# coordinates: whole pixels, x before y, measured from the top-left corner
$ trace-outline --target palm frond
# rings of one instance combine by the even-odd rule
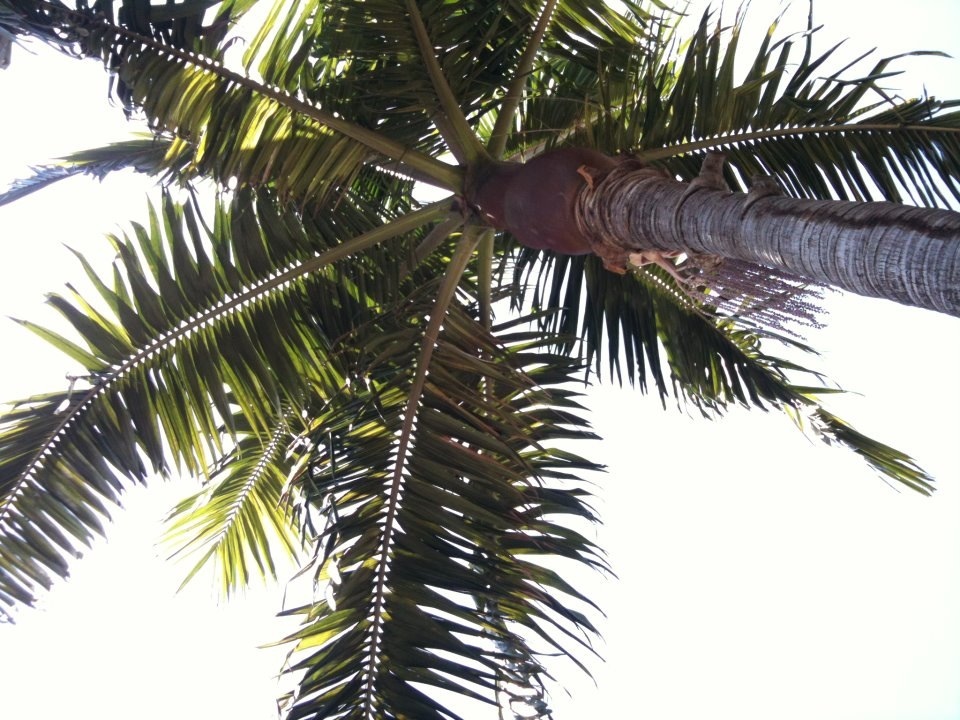
[[[491,704],[505,678],[532,683],[545,672],[536,645],[548,652],[571,653],[571,644],[589,647],[590,620],[577,606],[590,607],[590,601],[538,558],[552,555],[601,568],[605,565],[592,544],[571,528],[570,519],[593,520],[576,476],[597,466],[555,448],[557,440],[590,437],[573,395],[555,386],[570,381],[576,364],[549,353],[542,341],[508,327],[489,331],[459,302],[448,310],[432,353],[420,400],[411,405],[411,390],[424,375],[419,342],[427,313],[435,319],[434,288],[425,288],[404,302],[404,312],[384,316],[366,339],[358,366],[364,380],[316,415],[308,435],[313,452],[296,484],[322,514],[316,577],[331,584],[327,597],[289,612],[303,617],[303,627],[289,639],[296,642],[291,671],[304,673],[288,717],[406,716],[422,718],[456,718],[419,687],[431,686]]]
[[[42,40],[71,55],[87,55],[86,34],[78,29],[56,24],[66,14],[77,14],[92,19],[103,18],[113,24],[172,47],[217,57],[229,27],[254,5],[256,0],[192,0],[162,5],[109,0],[98,0],[92,4],[79,0],[72,6],[59,1],[39,2],[27,0],[5,0],[0,7],[0,25],[15,35],[25,34]]]
[[[238,410],[255,433],[271,433],[283,407],[300,407],[308,390],[335,393],[344,382],[316,324],[327,319],[324,330],[338,338],[371,313],[370,302],[331,263],[366,247],[415,230],[444,214],[443,206],[416,211],[378,228],[376,215],[344,201],[328,214],[334,222],[321,227],[279,206],[274,196],[238,193],[231,209],[220,205],[212,230],[203,226],[192,206],[178,206],[165,196],[159,213],[151,212],[149,227],[134,225],[132,236],[112,239],[119,255],[112,287],[86,266],[101,303],[98,309],[75,293],[71,299],[52,294],[49,302],[66,317],[78,341],[43,329],[39,333],[86,366],[87,377],[71,392],[28,398],[2,417],[0,443],[0,592],[5,600],[31,601],[34,588],[66,573],[66,564],[53,559],[49,543],[70,555],[78,549],[63,531],[83,542],[101,526],[90,519],[119,501],[123,477],[143,483],[150,473],[177,469],[200,476],[223,451],[221,422],[234,434],[230,421]],[[344,243],[341,234],[361,227],[368,231]],[[375,250],[357,261],[377,267]]]
[[[883,58],[865,72],[856,70],[865,55],[824,77],[817,77],[835,62],[838,45],[816,56],[813,46],[817,31],[811,26],[803,35],[802,57],[794,59],[794,38],[772,42],[776,23],[765,36],[746,76],[738,82],[734,73],[740,41],[740,17],[727,34],[719,27],[711,28],[709,15],[704,16],[681,61],[650,64],[635,75],[635,86],[627,99],[614,96],[597,135],[609,146],[663,166],[686,180],[696,176],[706,151],[724,151],[731,166],[727,176],[731,186],[746,189],[754,177],[775,177],[789,194],[799,197],[910,202],[933,207],[955,207],[960,200],[960,163],[960,114],[954,110],[960,103],[932,98],[900,99],[884,85],[897,74],[893,69],[900,56]],[[666,56],[670,48],[659,45]]]
[[[216,467],[209,471],[207,487],[177,504],[167,518],[168,526],[162,541],[175,549],[173,556],[200,556],[184,579],[183,586],[208,564],[214,565],[220,591],[227,598],[235,588],[247,587],[254,575],[277,579],[277,556],[296,560],[303,547],[293,508],[293,498],[284,498],[288,474],[295,462],[288,447],[293,438],[288,413],[279,413],[272,434],[255,433],[239,413],[232,419],[234,444],[217,462]]]
[[[60,11],[45,20],[56,31],[79,32],[84,39],[80,52],[103,57],[107,66],[129,87],[128,107],[143,112],[154,129],[169,132],[178,138],[171,151],[178,156],[187,145],[193,149],[195,170],[226,185],[231,177],[252,177],[262,183],[272,179],[283,194],[322,201],[327,193],[344,190],[366,162],[389,160],[422,178],[453,190],[460,186],[460,171],[333,112],[323,110],[290,94],[225,68],[217,60],[179,49],[86,14]]]
[[[447,149],[436,126],[444,121],[432,80],[424,64],[411,19],[403,3],[380,0],[369,2],[349,1],[305,4],[273,28],[273,38],[264,33],[254,41],[246,57],[248,67],[264,74],[266,80],[302,94],[319,105],[377,131],[405,145],[436,156]],[[490,3],[459,3],[455,9],[444,3],[420,3],[418,9],[426,31],[439,53],[436,59],[459,104],[459,114],[473,120],[483,111],[483,100],[495,91],[502,70],[508,67],[530,21],[524,2]],[[291,46],[303,49],[290,59]]]
[[[692,404],[707,416],[724,411],[730,404],[777,409],[806,417],[815,434],[826,443],[846,445],[884,476],[924,493],[932,492],[932,479],[907,456],[861,434],[819,406],[818,396],[832,392],[826,387],[800,389],[790,377],[818,375],[795,363],[768,354],[761,349],[761,341],[786,343],[799,351],[812,352],[808,347],[786,336],[775,334],[751,321],[749,313],[731,319],[679,292],[667,274],[649,270],[620,276],[605,270],[598,258],[592,256],[568,257],[522,251],[514,271],[513,302],[522,308],[528,302],[538,314],[538,325],[543,331],[565,339],[556,349],[582,359],[600,376],[604,357],[611,377],[619,381],[637,382],[642,391],[656,391],[665,407],[669,395]],[[569,338],[583,338],[578,344]]]
[[[593,147],[599,145],[591,129],[600,110],[623,93],[624,82],[655,59],[655,41],[667,32],[680,16],[670,9],[655,3],[652,9],[625,3],[630,12],[622,16],[614,14],[606,18],[589,32],[577,32],[577,18],[589,16],[600,10],[592,3],[584,3],[577,9],[561,1],[558,5],[553,30],[543,39],[543,48],[537,59],[536,71],[528,74],[524,90],[524,98],[519,107],[521,133],[512,133],[506,143],[508,154],[516,159],[529,159],[552,147],[566,143],[576,136],[578,144]]]
[[[603,468],[565,449],[569,442],[593,437],[571,383],[602,373],[715,416],[733,404],[785,411],[827,442],[847,446],[884,475],[924,494],[932,480],[905,455],[858,432],[819,405],[828,388],[793,381],[810,371],[761,349],[761,341],[800,342],[774,336],[750,312],[730,313],[680,291],[659,269],[612,275],[596,257],[562,257],[515,248],[511,239],[480,226],[461,200],[422,206],[412,198],[417,179],[457,194],[489,153],[520,160],[569,143],[634,154],[688,178],[699,172],[699,155],[717,147],[728,152],[731,185],[757,174],[776,176],[791,194],[914,199],[927,204],[957,202],[960,117],[953,102],[892,100],[885,89],[889,60],[860,77],[843,70],[818,80],[836,50],[813,56],[810,27],[797,65],[790,40],[765,39],[744,81],[734,79],[740,25],[725,34],[704,18],[680,61],[674,55],[674,18],[660,3],[603,3],[584,0],[392,0],[278,1],[245,54],[242,73],[222,66],[228,26],[252,1],[77,5],[0,0],[0,33],[31,33],[79,56],[99,58],[118,79],[117,93],[129,111],[143,112],[157,137],[77,154],[9,190],[11,199],[71,173],[101,174],[126,165],[186,184],[200,176],[239,190],[219,196],[212,217],[165,195],[146,222],[111,240],[118,256],[109,280],[80,258],[93,290],[49,297],[70,328],[65,333],[23,322],[86,369],[69,390],[25,399],[0,418],[0,616],[68,573],[70,560],[97,534],[128,483],[178,471],[207,478],[203,489],[174,508],[169,538],[197,558],[187,580],[213,561],[226,594],[256,575],[276,575],[275,555],[313,545],[305,570],[326,592],[286,613],[300,618],[288,669],[297,676],[289,718],[460,717],[436,698],[439,690],[479,704],[527,703],[531,716],[549,717],[547,656],[564,655],[586,672],[597,607],[563,572],[573,566],[607,570],[602,554],[586,535],[595,519],[583,475]],[[525,316],[495,325],[492,303],[507,299]],[[467,169],[438,160],[448,151]]]
[[[437,127],[443,128],[448,110],[440,106],[433,79],[422,61],[422,51],[405,5],[389,0],[344,0],[334,3],[301,3],[282,14],[280,2],[274,10],[275,22],[255,39],[245,57],[248,71],[260,73],[266,81],[302,95],[317,104],[423,152],[437,156],[447,148]],[[517,67],[539,19],[542,3],[526,0],[494,3],[482,1],[457,3],[419,2],[416,6],[443,75],[463,115],[484,140],[515,75]],[[618,66],[644,33],[651,14],[630,2],[630,13],[605,5],[567,0],[557,2],[544,41],[534,41],[541,49],[537,62],[561,55],[565,62],[596,70],[598,63]]]
[[[189,157],[174,157],[169,154],[171,140],[144,136],[73,153],[55,162],[32,168],[34,174],[29,177],[15,180],[6,191],[0,193],[0,205],[7,204],[47,187],[61,180],[85,174],[101,180],[111,172],[126,169],[162,176],[163,180],[169,180],[181,174],[182,170],[190,161]]]

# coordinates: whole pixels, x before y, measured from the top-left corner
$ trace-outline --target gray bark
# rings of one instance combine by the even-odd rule
[[[693,183],[681,183],[639,163],[625,162],[581,190],[577,199],[576,217],[578,228],[611,266],[642,249],[710,255],[764,265],[824,285],[960,316],[960,213],[884,202],[865,203],[798,199],[781,196],[762,183],[749,193],[735,193],[723,188],[719,173],[705,170]]]

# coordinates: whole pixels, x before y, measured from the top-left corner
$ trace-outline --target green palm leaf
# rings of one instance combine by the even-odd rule
[[[882,474],[928,495],[933,490],[932,478],[901,452],[860,434],[821,407],[818,397],[835,391],[818,384],[801,388],[792,377],[818,375],[804,367],[760,350],[762,340],[786,342],[794,351],[813,352],[801,343],[751,323],[749,315],[732,320],[722,318],[710,307],[701,307],[673,290],[665,273],[617,275],[604,271],[598,258],[548,257],[538,269],[530,254],[518,263],[516,277],[539,272],[534,285],[518,296],[524,302],[529,291],[531,304],[539,311],[538,324],[545,332],[566,339],[558,348],[567,353],[581,353],[584,360],[601,377],[603,355],[607,358],[609,375],[619,381],[636,382],[643,391],[655,389],[665,407],[669,394],[691,403],[707,416],[722,412],[732,404],[765,408],[771,406],[793,414],[799,411],[814,432],[825,442],[842,444],[858,454]],[[580,345],[568,339],[582,337]],[[570,280],[582,276],[581,284]]]
[[[303,617],[304,627],[290,638],[297,641],[292,670],[305,673],[289,717],[358,717],[407,713],[413,717],[456,717],[410,683],[422,683],[490,702],[504,667],[503,648],[509,647],[511,665],[528,667],[527,681],[544,671],[531,642],[565,653],[587,641],[577,628],[592,632],[590,621],[560,596],[588,604],[585,597],[535,561],[536,556],[557,555],[603,568],[595,548],[564,521],[563,517],[593,518],[572,481],[592,464],[549,448],[557,438],[589,437],[572,397],[552,385],[571,380],[577,368],[559,356],[544,356],[542,343],[508,329],[490,334],[459,306],[450,307],[429,362],[430,371],[419,402],[410,403],[410,390],[424,374],[413,359],[418,347],[406,338],[422,334],[413,320],[418,314],[436,316],[432,293],[425,292],[408,302],[409,311],[376,328],[376,341],[368,344],[361,364],[366,380],[315,419],[309,437],[315,450],[296,483],[323,513],[317,574],[333,584],[330,598],[290,611]],[[541,384],[536,367],[549,357],[551,384]],[[485,392],[479,378],[502,391]],[[478,345],[490,360],[476,357]]]
[[[74,153],[56,162],[33,168],[32,176],[14,181],[7,190],[0,194],[0,206],[9,203],[45,188],[58,181],[79,175],[88,175],[101,180],[111,172],[129,168],[158,175],[165,166],[164,160],[167,155],[168,143],[148,136],[112,144],[108,146]]]
[[[292,500],[284,499],[287,477],[294,462],[286,450],[292,439],[287,417],[281,414],[271,435],[260,435],[243,426],[244,417],[233,418],[235,445],[220,458],[210,475],[208,487],[178,503],[171,512],[164,541],[177,548],[174,555],[201,555],[183,581],[183,586],[211,562],[220,578],[219,585],[222,594],[228,597],[233,589],[249,585],[253,573],[273,579],[278,578],[275,558],[281,554],[288,559],[297,558],[301,542],[294,516]]]
[[[625,100],[609,107],[602,134],[620,150],[633,152],[646,161],[662,163],[671,171],[689,179],[696,176],[705,152],[718,149],[727,155],[731,169],[729,182],[744,189],[751,177],[775,176],[789,194],[799,197],[902,201],[906,199],[928,206],[950,207],[960,200],[957,159],[960,148],[960,114],[949,111],[958,104],[931,98],[898,100],[883,86],[894,74],[895,62],[903,56],[882,59],[866,72],[854,72],[855,61],[825,77],[818,77],[834,60],[837,46],[817,56],[814,52],[815,31],[812,27],[803,35],[802,57],[795,59],[793,38],[772,43],[777,24],[772,25],[745,77],[737,82],[734,72],[740,41],[740,18],[728,35],[710,27],[710,15],[705,15],[681,62],[650,65],[635,75],[634,105]]]
[[[221,422],[234,434],[230,421],[238,408],[252,431],[271,434],[282,407],[302,405],[304,393],[316,387],[337,393],[343,377],[314,330],[318,317],[344,317],[358,323],[370,307],[332,272],[318,272],[351,250],[415,229],[437,215],[438,208],[411,213],[395,224],[373,229],[356,241],[331,248],[338,240],[332,229],[312,226],[306,243],[304,224],[289,212],[282,213],[274,198],[241,193],[229,214],[221,206],[212,231],[202,230],[195,211],[164,199],[160,213],[152,212],[149,227],[134,225],[134,237],[113,239],[118,253],[118,275],[112,287],[90,275],[105,307],[100,311],[81,299],[51,296],[50,302],[66,317],[83,344],[44,331],[44,335],[87,364],[88,377],[75,392],[27,399],[5,416],[0,438],[0,551],[20,563],[45,565],[0,576],[0,594],[29,602],[35,584],[49,585],[48,571],[64,576],[67,565],[54,561],[50,543],[71,554],[77,549],[63,534],[64,528],[84,543],[100,522],[76,523],[76,515],[89,520],[91,507],[101,514],[109,503],[118,503],[122,485],[117,474],[143,482],[150,471],[171,472],[170,457],[176,469],[200,476],[222,451]],[[338,213],[345,227],[370,226],[376,219],[343,202]],[[334,337],[350,332],[351,325],[324,328]],[[35,556],[29,547],[42,545],[45,553]]]
[[[276,24],[256,37],[245,57],[249,71],[256,70],[266,81],[300,93],[322,107],[341,114],[415,149],[434,154],[445,149],[439,136],[447,131],[444,116],[450,108],[443,107],[408,15],[408,9],[402,2],[351,0],[333,3],[302,3],[282,15],[276,5]],[[436,54],[436,59],[458,105],[456,112],[481,129],[493,125],[487,118],[494,115],[526,42],[538,20],[543,3],[513,0],[509,2],[415,3]],[[544,52],[572,57],[581,66],[595,67],[597,48],[602,46],[605,60],[627,54],[650,20],[650,13],[636,6],[633,20],[605,6],[590,3],[558,2],[553,13],[550,41]],[[291,56],[291,47],[301,49]]]
[[[101,17],[130,31],[154,38],[171,47],[210,54],[218,49],[231,22],[235,22],[255,3],[251,0],[191,0],[159,6],[144,2],[114,2],[110,0],[99,0],[92,8],[87,2],[76,2],[73,8],[62,2],[27,2],[20,0],[6,1],[4,18],[18,33],[31,35],[69,52],[76,51],[78,44],[82,52],[87,52],[86,34],[76,28],[68,29],[60,25],[65,15],[83,15],[89,18]],[[214,15],[206,25],[204,21],[210,9],[215,9]]]
[[[320,197],[350,183],[362,165],[372,159],[391,160],[422,178],[452,189],[459,185],[459,174],[455,169],[335,114],[321,109],[275,87],[265,85],[224,67],[214,54],[207,56],[187,51],[85,13],[52,9],[42,20],[51,32],[76,38],[76,51],[84,55],[103,56],[108,67],[117,74],[127,89],[123,96],[128,109],[143,112],[153,128],[176,135],[171,151],[177,157],[191,146],[197,172],[208,174],[226,184],[230,177],[263,182],[267,176],[277,181],[282,193]],[[40,21],[31,16],[32,4],[25,10],[14,4],[10,7],[28,30]]]

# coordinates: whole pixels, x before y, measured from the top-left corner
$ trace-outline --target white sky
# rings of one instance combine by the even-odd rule
[[[831,302],[829,326],[808,338],[823,354],[817,365],[841,386],[859,392],[830,404],[860,429],[911,453],[938,478],[939,491],[930,499],[892,489],[850,455],[811,444],[781,416],[740,412],[713,424],[660,408],[657,401],[623,389],[591,390],[593,420],[604,442],[585,452],[611,467],[599,481],[599,508],[606,524],[598,533],[620,580],[585,577],[581,583],[607,612],[595,685],[562,667],[554,697],[557,718],[600,717],[645,718],[939,720],[960,719],[960,377],[960,319],[842,295]],[[131,495],[110,535],[34,611],[22,613],[17,627],[0,626],[0,715],[12,718],[224,718],[252,720],[272,717],[282,650],[256,650],[285,632],[270,616],[280,603],[279,589],[254,590],[245,601],[217,607],[202,582],[173,596],[186,567],[163,562],[156,521],[185,488],[159,487]],[[0,211],[0,313],[44,322],[53,316],[41,306],[43,294],[83,275],[63,243],[106,263],[101,235],[143,215],[146,180],[124,173],[105,182],[70,181]],[[105,107],[105,80],[94,62],[51,64],[15,48],[12,67],[0,75],[5,110],[0,116],[0,184],[24,174],[24,165],[121,137],[127,131],[118,110]],[[850,55],[877,44],[884,55],[920,47],[957,52],[960,9],[954,0],[917,0],[910,4],[849,0],[816,8],[835,36],[851,35]],[[0,323],[0,346],[4,351],[0,400],[58,387],[70,365],[11,322]],[[915,95],[923,82],[934,95],[960,97],[958,61],[925,59],[908,76],[887,82]],[[764,23],[776,13],[778,3],[754,0],[750,15]],[[806,4],[798,2],[791,27],[800,27]]]

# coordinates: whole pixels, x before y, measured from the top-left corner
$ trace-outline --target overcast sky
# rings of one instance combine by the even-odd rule
[[[776,414],[737,412],[715,424],[671,410],[632,391],[608,388],[591,390],[592,419],[604,441],[583,452],[610,465],[598,480],[598,507],[606,523],[597,533],[620,579],[587,578],[589,591],[607,611],[595,685],[562,667],[554,694],[557,717],[687,718],[886,720],[947,720],[960,718],[960,378],[960,320],[878,301],[838,295],[830,299],[829,325],[807,338],[823,355],[811,362],[852,394],[830,404],[860,429],[915,456],[939,481],[932,499],[891,488],[852,456],[811,442]],[[157,521],[185,489],[160,486],[132,494],[111,533],[36,610],[22,613],[17,627],[0,626],[0,715],[12,718],[224,718],[254,720],[272,717],[282,650],[255,649],[285,632],[270,616],[281,604],[280,589],[254,590],[245,601],[217,607],[203,582],[173,596],[186,567],[162,561]],[[0,211],[0,315],[51,320],[42,295],[83,274],[63,244],[82,250],[103,267],[111,260],[100,237],[144,216],[148,180],[123,173],[103,183],[72,180]],[[0,115],[0,184],[24,174],[26,164],[123,137],[129,129],[105,100],[106,82],[95,63],[66,63],[39,48],[35,57],[16,47],[12,66],[0,74],[5,110]],[[877,45],[883,55],[919,48],[957,52],[960,11],[955,0],[917,0],[910,4],[846,0],[816,8],[834,38],[850,35],[850,56]],[[61,387],[68,363],[11,322],[0,322],[0,345],[4,350],[0,400]],[[887,81],[908,96],[923,91],[960,98],[959,61],[924,59],[905,77]],[[754,0],[750,15],[767,23],[780,4]],[[786,22],[799,30],[806,9],[799,6]]]

